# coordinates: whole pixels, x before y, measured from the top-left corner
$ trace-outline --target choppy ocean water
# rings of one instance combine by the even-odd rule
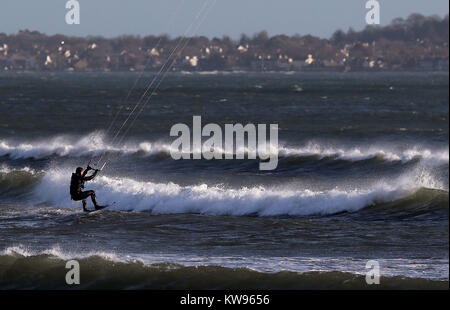
[[[169,75],[134,124],[123,143],[113,144],[106,130],[120,108],[117,126],[125,119],[154,75],[145,73],[127,102],[122,102],[139,74],[131,73],[0,73],[0,288],[66,288],[64,262],[74,258],[80,260],[85,288],[369,288],[364,280],[367,260],[378,260],[381,268],[381,288],[448,288],[449,267],[448,252],[448,186],[449,154],[448,137],[449,79],[447,73],[379,73],[375,74],[299,73],[180,73]],[[192,124],[192,115],[200,115],[204,123],[279,124],[279,164],[275,171],[260,171],[256,160],[173,160],[170,155],[170,127],[177,123]],[[105,152],[111,161],[95,181],[87,183],[86,189],[95,189],[100,203],[113,204],[107,211],[88,214],[81,213],[81,203],[71,201],[68,192],[71,172],[78,166],[85,166],[91,157],[95,159]]]

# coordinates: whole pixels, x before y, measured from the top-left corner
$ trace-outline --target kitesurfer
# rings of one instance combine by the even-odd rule
[[[85,171],[82,167],[78,167],[74,173],[72,173],[70,189],[70,193],[72,200],[77,201],[82,201],[83,207],[83,211],[88,212],[90,211],[86,207],[87,204],[86,199],[90,196],[95,209],[98,210],[104,208],[104,207],[97,204],[95,192],[92,190],[83,191],[84,189],[84,183],[87,181],[93,180],[96,176],[99,170],[91,168],[89,165]],[[89,176],[86,176],[90,170],[94,170],[93,174]]]

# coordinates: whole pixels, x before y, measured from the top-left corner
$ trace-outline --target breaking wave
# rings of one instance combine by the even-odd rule
[[[39,253],[32,253],[20,247],[11,247],[4,250],[0,257],[0,289],[66,289],[73,288],[65,283],[66,263],[68,259],[77,259],[83,270],[81,284],[76,288],[81,289],[231,289],[375,289],[365,283],[365,275],[339,271],[321,271],[299,272],[292,271],[264,272],[258,271],[244,267],[240,268],[234,268],[210,265],[202,265],[188,266],[176,263],[166,262],[147,264],[139,260],[122,261],[113,254],[103,253],[92,253],[85,255],[69,255],[56,248],[43,251]],[[401,276],[387,276],[380,279],[380,285],[374,286],[378,289],[448,289],[448,280],[432,280],[421,278],[412,278]]]
[[[448,190],[425,171],[421,170],[412,172],[392,181],[379,181],[366,188],[335,188],[327,190],[319,190],[290,186],[278,187],[260,186],[237,188],[204,184],[183,186],[173,183],[159,183],[142,181],[126,178],[107,176],[98,176],[88,187],[95,190],[102,203],[111,204],[110,210],[135,211],[144,211],[156,214],[181,213],[242,216],[290,216],[327,215],[343,212],[355,212],[368,207],[389,211],[401,209],[413,206],[427,210],[448,210]],[[70,200],[68,193],[69,183],[68,176],[72,172],[68,169],[55,168],[45,172],[25,171],[18,170],[0,174],[0,197],[11,197],[23,195],[31,195],[34,204],[44,204],[60,207],[74,207],[80,205]],[[411,212],[416,212],[412,207]]]
[[[391,179],[382,178],[369,184],[353,186],[344,185],[325,190],[290,184],[275,186],[263,185],[238,188],[232,188],[220,185],[203,184],[181,185],[172,182],[166,183],[151,182],[117,176],[101,175],[88,185],[95,190],[102,203],[112,205],[111,210],[142,211],[154,213],[186,213],[243,216],[292,216],[329,215],[344,212],[355,212],[369,207],[391,205],[402,205],[405,199],[413,205],[432,205],[431,209],[438,205],[440,209],[446,209],[442,205],[448,202],[448,184],[435,178],[435,174],[439,174],[443,164],[448,167],[448,149],[437,150],[415,147],[400,151],[387,148],[340,148],[330,147],[316,143],[309,143],[303,147],[293,148],[282,146],[279,150],[280,156],[288,158],[287,162],[299,160],[320,161],[324,159],[331,160],[363,161],[367,160],[396,161],[406,162],[419,161],[424,165],[406,166],[399,177]],[[170,157],[170,146],[166,144],[145,142],[115,148],[106,143],[101,133],[94,133],[79,139],[61,136],[40,142],[16,143],[0,140],[0,155],[16,158],[41,158],[51,156],[83,156],[98,155],[105,151],[125,154],[140,154],[146,156],[165,154]],[[0,168],[0,197],[12,199],[25,196],[32,197],[33,203],[41,203],[59,207],[74,207],[80,204],[71,201],[68,194],[69,180],[73,167],[57,166],[45,171],[38,171],[30,167],[12,168],[3,164]],[[295,161],[294,166],[299,166]]]
[[[5,140],[0,140],[0,156],[7,156],[13,159],[41,159],[53,156],[66,157],[96,156],[105,153],[115,153],[126,156],[133,155],[170,157],[171,144],[163,142],[153,142],[145,141],[117,146],[107,143],[103,134],[97,132],[78,139],[73,137],[59,136],[47,140],[27,142],[16,142]],[[449,164],[449,149],[432,149],[420,146],[415,146],[401,150],[380,146],[358,147],[339,147],[329,146],[325,144],[310,142],[298,147],[279,145],[278,150],[278,156],[282,158],[308,158],[314,160],[327,159],[349,161],[353,162],[374,159],[391,162],[407,162],[419,159],[434,164]],[[220,154],[225,154],[225,150],[219,150]],[[193,154],[201,151],[193,150]]]

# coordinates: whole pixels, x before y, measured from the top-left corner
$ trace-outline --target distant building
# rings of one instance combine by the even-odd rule
[[[419,69],[426,71],[430,71],[434,69],[434,63],[433,59],[424,59],[419,62]]]
[[[0,57],[0,71],[6,70],[8,69],[7,66],[7,59],[5,57],[1,56]]]
[[[448,58],[446,59],[437,59],[435,67],[436,70],[441,71],[449,71],[449,60]]]
[[[306,65],[310,65],[316,60],[311,56],[313,55],[309,54],[307,60],[306,58],[305,63]]]
[[[250,66],[252,71],[287,71],[291,70],[292,64],[288,59],[280,59],[266,58],[262,57],[251,61],[251,62]]]
[[[32,58],[19,55],[13,55],[12,57],[0,59],[0,69],[5,70],[31,70],[35,69],[35,64]]]

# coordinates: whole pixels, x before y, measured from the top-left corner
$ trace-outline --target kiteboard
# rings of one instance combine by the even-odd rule
[[[98,208],[97,209],[84,211],[84,212],[89,214],[95,212],[101,211],[109,207],[111,205],[104,205],[106,206],[102,206]]]

